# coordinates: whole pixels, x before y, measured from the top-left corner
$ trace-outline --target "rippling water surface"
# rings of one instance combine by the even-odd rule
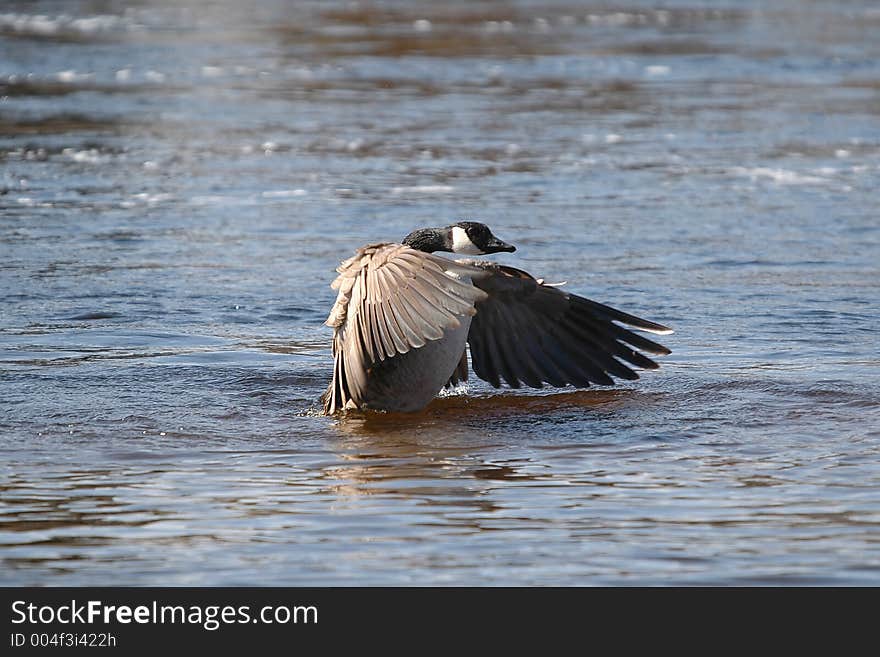
[[[880,218],[880,12],[873,2],[688,2],[298,3],[51,1],[10,1],[0,11],[0,583],[17,585],[414,584],[880,584]],[[368,241],[400,239],[415,227],[447,224],[462,217],[483,220],[520,250],[502,259],[592,298],[676,327],[662,369],[614,389],[497,392],[479,380],[412,417],[322,418],[317,399],[330,374],[329,331],[322,323],[334,298],[329,285],[337,262]]]

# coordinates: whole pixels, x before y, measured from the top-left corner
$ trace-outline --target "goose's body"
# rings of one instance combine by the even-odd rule
[[[499,388],[502,379],[516,389],[523,383],[532,387],[573,385],[614,384],[610,375],[628,379],[639,378],[629,365],[652,369],[658,365],[631,347],[662,355],[670,351],[614,322],[657,333],[670,333],[668,328],[563,291],[520,270],[485,261],[449,259],[434,255],[435,250],[476,255],[516,249],[494,237],[485,225],[474,222],[463,222],[446,228],[421,230],[410,234],[401,244],[383,243],[366,246],[340,265],[333,287],[338,290],[337,300],[326,323],[335,329],[333,342],[334,370],[332,381],[323,397],[325,414],[355,408],[407,412],[424,408],[444,386],[467,380],[467,344],[475,374]]]

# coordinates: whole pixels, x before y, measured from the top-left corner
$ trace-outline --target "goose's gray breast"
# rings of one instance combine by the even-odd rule
[[[453,374],[466,347],[466,342],[472,319],[470,315],[459,316],[460,324],[457,328],[447,329],[441,339],[426,342],[424,346],[374,364],[368,372],[363,406],[369,408],[400,412],[410,412],[423,408],[436,396]]]

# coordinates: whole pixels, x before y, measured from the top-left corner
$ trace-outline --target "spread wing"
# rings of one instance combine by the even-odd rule
[[[624,324],[639,330],[663,334],[673,332],[668,328],[545,284],[523,271],[489,262],[459,261],[481,268],[486,275],[473,277],[474,285],[486,292],[486,298],[478,302],[468,336],[474,373],[498,388],[502,378],[512,387],[519,388],[522,383],[539,389],[544,382],[556,386],[571,384],[577,387],[587,387],[591,384],[612,385],[614,377],[633,380],[639,378],[632,366],[656,370],[658,364],[638,351],[664,355],[671,350],[616,323]]]
[[[323,398],[325,412],[329,414],[347,408],[360,406],[366,391],[368,370],[375,363],[424,345],[428,341],[440,339],[446,330],[460,326],[458,316],[475,314],[474,303],[486,297],[485,293],[471,284],[470,276],[480,271],[471,266],[419,251],[403,245],[386,243],[370,245],[361,249],[351,258],[343,262],[337,270],[339,274],[331,286],[338,291],[337,299],[325,323],[335,329],[333,344],[334,366],[333,379]]]

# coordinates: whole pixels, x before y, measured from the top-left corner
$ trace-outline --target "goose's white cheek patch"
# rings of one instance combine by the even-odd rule
[[[468,236],[465,230],[458,226],[452,228],[453,250],[454,253],[474,255],[480,255],[485,253],[473,243]]]

